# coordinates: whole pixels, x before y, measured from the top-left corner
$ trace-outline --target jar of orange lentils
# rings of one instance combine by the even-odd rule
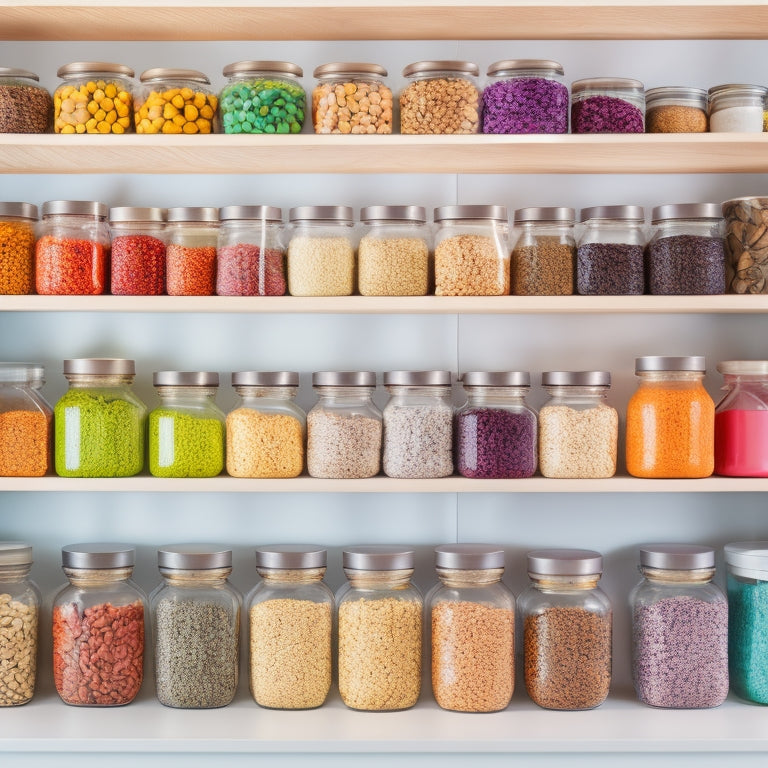
[[[636,477],[653,478],[703,478],[712,474],[714,467],[714,402],[704,387],[705,359],[700,356],[676,357],[651,357],[637,358],[635,370],[638,380],[638,387],[628,403],[626,421],[626,463],[628,473]]]

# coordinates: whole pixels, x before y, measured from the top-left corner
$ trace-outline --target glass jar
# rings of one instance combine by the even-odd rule
[[[734,132],[757,133],[763,132],[763,109],[764,101],[768,92],[768,88],[759,85],[737,84],[724,84],[709,88],[709,132]]]
[[[347,582],[338,592],[336,598],[338,617],[338,667],[339,689],[343,703],[350,709],[368,711],[392,711],[408,709],[416,704],[420,693],[422,665],[422,641],[423,599],[418,589],[411,581],[414,568],[414,551],[394,546],[362,546],[343,550],[342,560]]]
[[[768,294],[768,235],[766,235],[764,221],[768,221],[768,197],[743,197],[729,200],[722,204],[722,212],[725,224],[724,243],[725,265],[725,289],[728,293],[741,294]]]
[[[139,474],[144,466],[146,407],[133,391],[132,385],[135,375],[135,364],[133,360],[102,358],[64,359],[63,372],[69,384],[68,391],[59,399],[54,408],[54,430],[55,468],[58,475],[65,477],[124,477]]]
[[[315,68],[314,73],[317,82],[312,95],[312,116],[315,134],[391,134],[393,129],[393,94],[386,82],[387,70],[380,65],[367,63],[328,63]]]
[[[531,477],[537,469],[537,414],[525,401],[530,389],[530,376],[528,372],[511,371],[507,372],[467,372],[460,378],[468,401],[455,412],[455,453],[457,472],[463,476],[471,478],[502,479]]]
[[[520,208],[514,212],[513,248],[511,254],[511,293],[515,295],[570,295],[574,293],[576,265],[575,210],[567,207]]]
[[[528,552],[527,563],[530,584],[518,599],[518,610],[523,619],[524,659],[524,675],[528,695],[540,707],[555,710],[584,710],[599,706],[609,694],[612,670],[612,607],[608,598],[599,585],[602,569],[602,557],[597,551],[577,549],[549,549]]]
[[[436,547],[435,564],[439,583],[428,594],[425,600],[431,628],[431,677],[433,694],[438,705],[443,709],[462,712],[495,712],[507,708],[514,690],[515,678],[515,597],[501,580],[504,572],[504,551],[496,546],[481,544],[453,544]]]
[[[453,472],[453,414],[451,376],[450,371],[390,371],[384,373],[383,382],[390,396],[383,410],[383,440],[382,469],[387,476],[395,478],[437,478],[450,476]]]
[[[219,210],[220,225],[217,243],[216,294],[222,296],[282,296],[286,293],[285,250],[281,241],[282,219],[282,209],[270,206],[226,206]]]
[[[362,236],[358,246],[358,290],[362,296],[424,296],[430,291],[431,246],[425,208],[421,206],[369,206],[361,209]]]
[[[599,206],[582,209],[581,214],[582,232],[579,238],[576,255],[577,292],[581,295],[643,295],[645,286],[644,263],[645,234],[644,229],[645,216],[643,207],[630,205]]]
[[[653,232],[647,248],[647,276],[649,293],[657,295],[706,295],[723,294],[725,290],[725,261],[722,208],[720,204],[674,204],[654,207],[652,213]]]
[[[40,392],[45,381],[43,365],[23,363],[0,363],[0,477],[41,477],[47,474],[52,465],[53,429],[53,410]]]
[[[227,83],[219,94],[219,109],[222,132],[229,134],[301,134],[306,112],[306,94],[299,80],[303,75],[302,68],[289,62],[275,61],[240,61],[224,66],[223,74],[227,79]]]
[[[265,708],[293,710],[317,708],[325,702],[331,686],[332,662],[332,628],[334,596],[322,579],[326,571],[327,553],[325,549],[307,545],[278,545],[258,548],[256,552],[256,566],[261,579],[248,596],[246,602],[249,620],[249,659],[250,691],[256,703]]]
[[[134,119],[137,134],[211,134],[217,131],[216,122],[218,99],[210,87],[210,81],[206,75],[196,70],[186,69],[153,68],[143,72],[136,90]]]
[[[643,83],[634,79],[607,77],[597,77],[574,81],[571,85],[571,132],[575,134],[618,133],[645,133],[645,100]]]
[[[219,221],[219,210],[214,207],[180,207],[168,209],[166,230],[167,236],[167,254],[166,277],[168,295],[189,296],[209,296],[215,294],[216,280],[216,261]]]
[[[650,357],[636,358],[635,370],[639,386],[628,402],[626,418],[626,463],[629,474],[637,477],[660,478],[701,478],[711,476],[714,466],[714,426],[715,404],[703,385],[705,370],[705,357]]]
[[[307,466],[310,477],[344,479],[373,477],[379,473],[381,461],[383,415],[373,401],[376,384],[376,372],[343,372],[321,371],[313,373],[311,381],[319,399],[307,414]]]
[[[131,133],[133,129],[132,113],[133,109],[134,71],[130,67],[120,64],[101,62],[74,62],[58,68],[57,75],[62,81],[53,94],[54,133],[60,134],[116,134]]]
[[[725,595],[712,581],[715,573],[715,552],[711,547],[682,544],[660,544],[640,547],[640,572],[643,578],[630,593],[630,605],[632,612],[632,673],[635,690],[639,701],[654,707],[684,709],[718,707],[727,697],[729,685],[728,670],[728,607]]]
[[[475,134],[481,131],[481,93],[478,85],[479,67],[475,63],[463,61],[419,61],[406,66],[402,73],[407,82],[399,97],[401,134]]]
[[[69,581],[54,597],[52,623],[53,649],[53,673],[56,690],[65,703],[77,706],[119,706],[132,702],[141,688],[144,669],[145,617],[146,597],[132,579],[135,557],[135,548],[122,544],[102,543],[82,543],[62,547],[62,568]]]
[[[161,295],[165,293],[166,272],[165,209],[154,207],[112,207],[110,211],[111,245],[111,273],[110,292],[114,295]]]
[[[650,89],[645,92],[646,112],[645,117],[647,133],[703,133],[709,131],[708,108],[708,96],[707,91],[697,88],[667,86]]]
[[[603,371],[553,371],[542,373],[542,385],[549,397],[539,411],[539,466],[542,476],[552,478],[610,478],[616,473],[619,418],[617,410],[607,402],[611,381],[611,373]]]
[[[35,247],[35,286],[38,294],[49,295],[99,295],[107,292],[108,268],[110,256],[110,234],[107,222],[108,207],[100,202],[56,200],[45,202],[42,207],[42,218]]]
[[[435,281],[435,294],[449,296],[471,295],[480,296],[505,295],[509,293],[510,279],[510,257],[508,215],[506,207],[493,205],[452,205],[436,208],[433,215],[436,227],[434,257]]]
[[[0,541],[0,625],[3,629],[0,639],[0,657],[2,661],[0,668],[0,708],[25,704],[32,699],[35,691],[41,599],[41,594],[36,584],[29,578],[32,562],[32,546],[26,542],[14,541]]]
[[[150,473],[156,477],[214,477],[220,474],[224,467],[225,415],[214,402],[219,384],[219,375],[215,372],[194,372],[160,371],[153,374],[153,382],[161,403],[150,412],[148,418],[148,462]]]
[[[50,93],[39,84],[39,78],[37,74],[21,69],[4,67],[0,67],[0,133],[14,133],[35,134],[46,133],[51,123],[52,107],[52,99]]]
[[[557,61],[528,59],[499,61],[491,64],[487,71],[488,83],[482,92],[482,125],[484,134],[568,134],[569,93],[564,81],[564,69]]]
[[[34,293],[36,225],[38,218],[38,208],[34,205],[22,202],[0,202],[0,295],[25,295]],[[2,86],[0,86],[0,122],[2,119]]]
[[[345,206],[303,206],[289,209],[289,238],[287,254],[288,293],[294,296],[346,296],[353,294],[355,279],[355,255],[356,247],[353,214],[352,208]]]
[[[239,669],[239,642],[241,595],[228,579],[232,569],[232,551],[215,545],[203,544],[184,544],[163,547],[157,551],[158,565],[162,581],[149,596],[154,643],[155,686],[157,698],[163,705],[174,708],[199,709],[224,707],[231,702],[237,690]]]

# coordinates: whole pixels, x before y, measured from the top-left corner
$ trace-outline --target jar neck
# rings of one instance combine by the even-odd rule
[[[213,569],[193,570],[169,569],[160,567],[160,572],[167,585],[172,586],[184,587],[207,586],[220,586],[226,583],[227,578],[231,573],[232,567]]]
[[[212,400],[216,396],[218,389],[215,387],[197,387],[175,386],[159,386],[155,388],[159,397],[164,400],[186,400],[199,401]]]
[[[296,387],[288,386],[284,387],[274,386],[276,387],[262,386],[247,386],[243,385],[234,387],[235,392],[240,396],[244,398],[270,398],[286,400],[293,400],[296,396]]]
[[[553,385],[544,387],[545,391],[552,397],[565,398],[586,398],[596,400],[605,400],[608,392],[608,387],[600,386],[567,386]]]
[[[581,576],[566,576],[533,574],[529,574],[533,585],[538,589],[545,592],[575,592],[591,590],[597,588],[600,578],[600,574],[592,574]]]
[[[326,572],[326,568],[284,569],[269,568],[257,567],[257,571],[263,580],[269,584],[303,584],[316,583],[321,581]]]
[[[704,372],[696,371],[641,371],[636,373],[641,382],[655,383],[672,381],[679,382],[689,382],[693,383],[702,382],[704,377]]]
[[[383,571],[364,571],[344,568],[344,571],[350,584],[354,588],[369,589],[404,589],[410,586],[410,581],[414,572],[413,569],[407,569]]]
[[[19,564],[3,566],[0,566],[0,582],[16,582],[24,580],[29,575],[31,568],[31,563],[29,564]]]
[[[715,568],[680,570],[652,568],[648,566],[640,566],[640,571],[643,576],[650,581],[656,583],[683,584],[702,584],[710,582],[714,576],[715,572]]]
[[[523,404],[525,398],[530,392],[529,387],[502,387],[468,386],[464,385],[464,389],[468,400],[471,404],[481,404],[490,401],[513,404]]]
[[[434,386],[412,385],[390,385],[385,388],[393,397],[402,396],[419,396],[437,398],[444,398],[451,394],[451,386]]]
[[[483,586],[492,584],[499,583],[503,575],[504,568],[492,568],[472,570],[458,569],[450,569],[437,567],[436,570],[438,577],[445,586],[458,588],[463,587]]]
[[[321,401],[330,401],[365,402],[372,400],[373,388],[369,387],[314,387]]]
[[[73,586],[84,588],[93,587],[115,583],[128,580],[132,575],[133,571],[133,567],[106,569],[80,569],[64,567],[63,570],[68,579]]]
[[[96,386],[101,387],[112,387],[130,385],[133,383],[135,376],[127,374],[64,374],[71,387],[75,388]]]

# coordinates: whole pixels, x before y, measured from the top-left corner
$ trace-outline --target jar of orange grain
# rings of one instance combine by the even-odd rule
[[[714,402],[704,387],[705,359],[699,356],[679,357],[651,357],[637,358],[635,370],[638,378],[638,387],[628,403],[626,422],[626,461],[628,473],[636,477],[653,478],[703,478],[712,474],[714,467]]]

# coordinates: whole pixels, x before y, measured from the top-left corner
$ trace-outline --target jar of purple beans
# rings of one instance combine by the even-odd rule
[[[645,133],[645,100],[643,83],[634,79],[611,77],[597,77],[574,81],[571,85],[571,132],[575,134],[602,133]]]

